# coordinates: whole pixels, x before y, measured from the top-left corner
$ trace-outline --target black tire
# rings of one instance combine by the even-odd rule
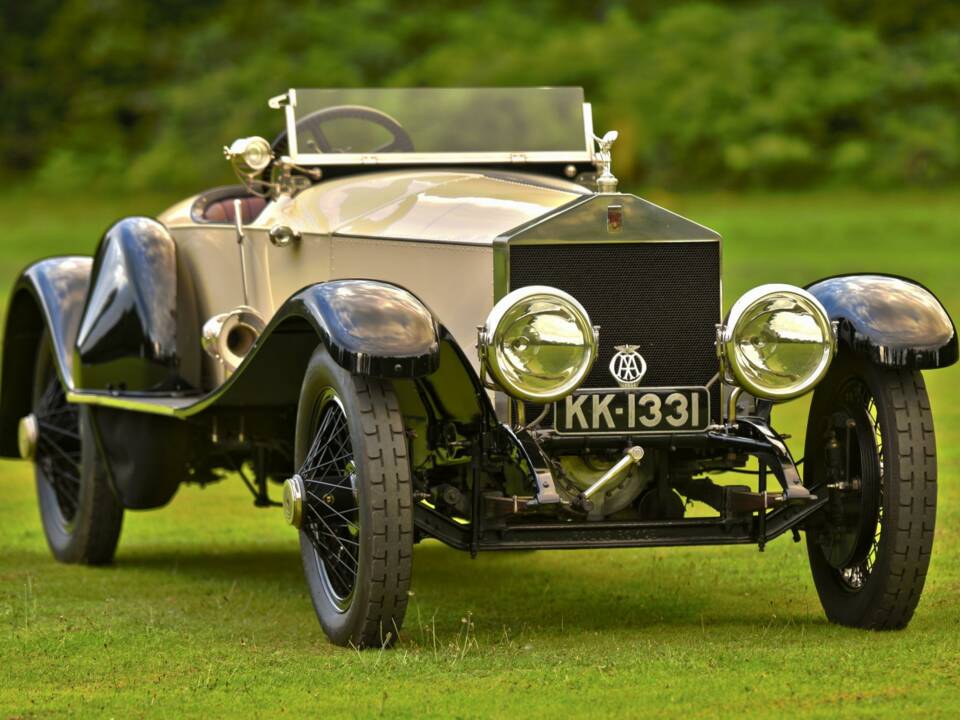
[[[385,647],[395,642],[406,611],[411,574],[414,533],[411,479],[403,421],[391,383],[352,375],[336,364],[322,346],[313,355],[303,380],[298,409],[294,459],[305,488],[304,506],[300,540],[304,570],[316,614],[329,640],[339,645],[359,647]]]
[[[841,625],[878,630],[905,628],[913,615],[923,589],[932,550],[936,510],[937,478],[935,438],[931,409],[922,375],[916,371],[881,368],[843,350],[816,391],[810,408],[805,455],[806,483],[818,494],[829,494],[830,501],[807,531],[808,556],[816,588],[828,620]],[[831,454],[831,433],[837,442]],[[841,485],[830,490],[825,485]]]
[[[32,412],[37,421],[38,433],[34,462],[38,498],[42,523],[47,542],[54,557],[63,563],[107,564],[113,560],[122,527],[123,508],[110,487],[106,470],[99,456],[88,407],[68,404],[56,370],[49,336],[45,333],[39,345],[34,379]]]

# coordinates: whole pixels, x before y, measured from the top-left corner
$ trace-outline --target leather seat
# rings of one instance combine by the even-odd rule
[[[252,222],[262,212],[268,200],[260,197],[259,196],[230,197],[213,201],[205,206],[202,216],[206,222],[217,223],[235,223],[235,211],[234,200],[240,200],[241,218],[244,224]]]

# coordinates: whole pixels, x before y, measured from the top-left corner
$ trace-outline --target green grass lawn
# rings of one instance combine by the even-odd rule
[[[0,717],[107,717],[242,716],[337,717],[773,717],[958,717],[960,705],[960,370],[952,369],[927,374],[938,433],[941,484],[935,551],[926,590],[912,624],[903,632],[875,633],[838,628],[825,621],[810,578],[804,546],[781,538],[761,554],[751,547],[490,554],[476,560],[430,541],[415,550],[413,592],[403,635],[395,650],[358,653],[328,645],[317,623],[301,575],[297,541],[276,510],[256,510],[238,481],[207,488],[184,487],[169,507],[150,513],[128,512],[115,566],[104,568],[65,567],[51,560],[41,531],[29,465],[15,461],[0,466]],[[942,194],[721,196],[652,198],[724,233],[725,302],[752,285],[772,280],[802,284],[826,274],[872,269],[916,277],[937,292],[955,316],[960,315],[960,192]],[[2,200],[0,215],[17,218],[4,234],[0,260],[0,291],[6,293],[19,268],[34,257],[60,252],[90,252],[106,224],[125,213],[156,214],[168,198],[136,198],[114,202]],[[804,401],[777,410],[778,426],[802,442]]]

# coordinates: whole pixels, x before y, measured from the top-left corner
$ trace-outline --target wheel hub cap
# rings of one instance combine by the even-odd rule
[[[282,504],[285,521],[290,525],[299,529],[302,524],[304,489],[303,480],[299,474],[296,474],[284,482],[282,498]]]
[[[29,460],[35,457],[39,433],[37,418],[32,412],[20,419],[18,427],[18,447],[21,458]]]

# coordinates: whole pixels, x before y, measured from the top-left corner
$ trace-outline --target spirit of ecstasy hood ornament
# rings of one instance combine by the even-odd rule
[[[618,181],[611,171],[611,147],[618,137],[618,131],[612,130],[605,133],[603,137],[593,136],[597,146],[597,150],[594,156],[595,163],[600,173],[596,180],[598,193],[613,193],[617,191]]]

